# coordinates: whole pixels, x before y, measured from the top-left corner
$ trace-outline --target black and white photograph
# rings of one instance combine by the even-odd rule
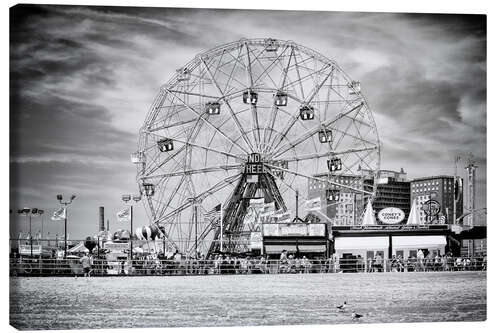
[[[16,330],[48,330],[249,326],[336,325],[334,329],[362,323],[486,322],[487,307],[487,13],[437,13],[321,10],[217,8],[169,7],[167,2],[160,7],[63,4],[19,4],[9,7],[9,164],[8,321]]]

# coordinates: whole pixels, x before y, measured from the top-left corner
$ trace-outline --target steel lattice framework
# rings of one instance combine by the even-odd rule
[[[189,253],[198,248],[205,253],[216,250],[213,240],[220,236],[219,224],[203,218],[203,214],[211,210],[219,203],[223,203],[224,219],[223,224],[224,232],[244,232],[242,221],[250,197],[265,196],[267,201],[274,200],[277,208],[294,207],[295,189],[300,189],[300,199],[305,201],[309,179],[325,182],[325,188],[335,185],[350,191],[372,195],[361,188],[313,175],[334,172],[346,175],[359,175],[361,169],[377,174],[380,162],[380,145],[376,126],[368,105],[359,88],[359,83],[350,79],[335,62],[308,48],[289,41],[270,39],[244,39],[217,47],[197,56],[178,71],[169,82],[162,86],[151,107],[141,130],[138,150],[135,161],[138,165],[137,180],[141,189],[148,186],[154,188],[154,195],[147,196],[146,207],[152,223],[163,225],[170,245],[185,253]],[[257,183],[247,183],[245,166],[251,153],[259,154],[264,170]],[[329,170],[332,159],[341,159],[342,169],[335,171]]]

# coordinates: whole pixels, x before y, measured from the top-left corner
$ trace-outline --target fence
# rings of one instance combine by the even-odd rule
[[[129,275],[198,275],[229,274],[301,274],[324,273],[345,273],[408,272],[439,271],[469,271],[486,270],[487,266],[486,257],[457,258],[449,257],[430,259],[384,260],[376,262],[371,260],[357,259],[300,259],[278,260],[235,258],[230,258],[226,260],[197,260],[193,259],[171,260],[163,260],[156,258],[151,258],[115,261],[108,261],[104,259],[93,259],[91,275],[96,276]],[[10,274],[16,276],[66,276],[83,275],[83,267],[78,259],[10,258]]]

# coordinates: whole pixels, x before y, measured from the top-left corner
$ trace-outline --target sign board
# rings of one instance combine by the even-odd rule
[[[263,227],[263,234],[266,236],[279,236],[279,225],[277,224],[264,224]]]
[[[321,236],[321,237],[325,236],[325,224],[321,223],[322,224],[309,224],[308,227],[308,236]]]
[[[405,215],[404,211],[398,208],[394,207],[388,207],[383,209],[378,212],[378,220],[385,224],[395,224],[399,223],[403,221],[405,217]]]
[[[280,225],[280,236],[307,236],[308,234],[308,230],[307,225],[303,224],[287,224],[283,225]]]
[[[304,224],[306,223],[267,223],[263,225],[263,232],[264,236],[285,237],[297,236],[306,237],[308,236],[313,237],[324,237],[326,228],[324,223]]]
[[[108,250],[112,252],[122,252],[126,250],[129,250],[130,245],[127,243],[121,243],[107,242],[105,243],[104,244],[104,249]]]
[[[29,244],[25,245],[20,245],[19,249],[19,253],[22,255],[30,255],[31,253],[31,248]],[[42,250],[42,246],[33,244],[32,247],[32,251],[33,255],[40,255]]]
[[[443,229],[447,229],[447,225],[409,225],[403,224],[401,225],[365,225],[367,226],[359,225],[353,226],[345,228],[333,227],[332,226],[332,230],[335,231],[335,229],[342,230],[379,230],[383,231],[400,230],[420,230]]]
[[[422,208],[426,216],[435,216],[440,212],[441,208],[439,202],[435,200],[431,199],[422,204]]]
[[[258,250],[262,248],[263,237],[262,236],[261,232],[251,232],[250,237],[250,249],[254,249]]]

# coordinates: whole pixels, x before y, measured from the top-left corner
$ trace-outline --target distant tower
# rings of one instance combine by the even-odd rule
[[[476,207],[475,199],[476,193],[476,171],[477,167],[474,163],[472,153],[468,160],[468,164],[465,168],[467,171],[467,178],[468,182],[467,185],[468,191],[468,195],[467,208],[470,213],[471,214],[467,217],[469,226],[474,226],[475,218],[474,220],[475,215],[474,211]]]
[[[104,208],[105,207],[101,206],[99,208],[99,231],[103,231],[105,230],[104,219]]]

